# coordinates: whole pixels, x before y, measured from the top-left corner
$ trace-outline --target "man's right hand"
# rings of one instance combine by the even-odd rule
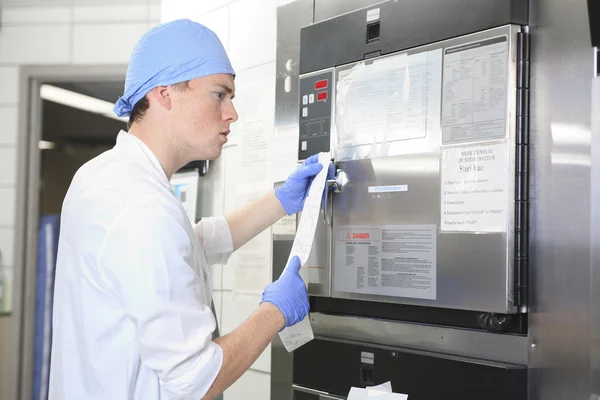
[[[290,261],[285,271],[279,279],[266,287],[263,294],[261,303],[266,302],[274,304],[281,312],[285,319],[285,327],[292,326],[303,320],[309,312],[309,305],[306,285],[300,276],[299,272],[301,265],[299,258],[295,255]]]

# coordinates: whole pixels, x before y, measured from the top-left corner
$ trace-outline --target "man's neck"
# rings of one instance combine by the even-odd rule
[[[137,123],[134,123],[129,130],[129,134],[135,136],[143,142],[152,152],[158,160],[169,181],[170,181],[175,172],[186,164],[181,162],[177,152],[176,146],[174,146],[173,140],[171,140],[163,133],[141,125]]]

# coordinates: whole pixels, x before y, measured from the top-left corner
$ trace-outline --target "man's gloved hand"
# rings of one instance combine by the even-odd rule
[[[275,194],[281,203],[284,209],[288,215],[296,214],[302,210],[312,182],[317,174],[321,171],[322,167],[318,160],[318,153],[306,159],[302,165],[293,173],[290,175],[283,185],[275,189]],[[335,174],[335,167],[332,162],[329,166],[327,179],[333,179]]]
[[[301,267],[300,259],[295,255],[290,261],[287,269],[278,280],[268,285],[263,292],[261,304],[267,302],[274,304],[280,310],[284,317],[286,322],[285,327],[292,326],[303,320],[309,312],[309,307],[308,296],[305,283],[299,275],[299,271]]]

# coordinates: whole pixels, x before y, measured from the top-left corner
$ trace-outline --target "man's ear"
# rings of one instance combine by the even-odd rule
[[[172,105],[169,88],[166,86],[159,86],[152,89],[151,93],[155,100],[162,106],[167,110],[171,110]]]

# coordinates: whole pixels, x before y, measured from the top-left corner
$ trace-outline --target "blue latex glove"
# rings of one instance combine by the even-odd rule
[[[288,215],[296,214],[302,210],[312,182],[317,174],[321,171],[322,167],[318,160],[318,154],[308,157],[304,162],[295,172],[290,175],[283,185],[275,189],[275,194],[281,203],[284,209]],[[329,166],[327,179],[333,179],[335,175],[335,167],[332,162]]]
[[[263,292],[261,304],[267,302],[274,304],[282,313],[286,322],[285,327],[292,326],[303,320],[309,312],[309,308],[308,296],[305,283],[300,276],[299,272],[301,265],[299,258],[295,255],[290,261],[287,269],[278,280],[268,285]]]

